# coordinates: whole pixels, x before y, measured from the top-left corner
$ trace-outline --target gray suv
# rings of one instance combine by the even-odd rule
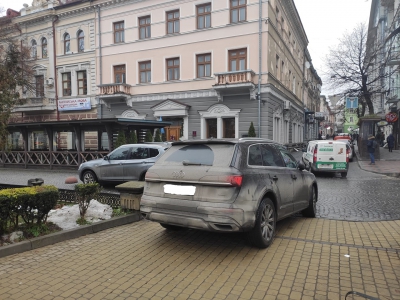
[[[141,213],[145,219],[158,222],[166,229],[175,230],[190,228],[223,232],[247,231],[250,242],[255,246],[265,249],[272,243],[276,228],[276,221],[301,211],[306,217],[315,217],[318,194],[318,186],[314,175],[305,170],[304,163],[296,161],[290,153],[281,145],[268,140],[253,138],[243,139],[220,139],[181,141],[172,143],[172,147],[148,170],[145,178],[146,182],[140,206]]]
[[[80,180],[86,183],[100,182],[101,183],[117,183],[135,180],[143,180],[146,172],[161,156],[170,145],[170,144],[161,145],[153,143],[151,144],[129,144],[123,145],[117,148],[102,159],[92,160],[81,164],[78,169],[78,173]]]

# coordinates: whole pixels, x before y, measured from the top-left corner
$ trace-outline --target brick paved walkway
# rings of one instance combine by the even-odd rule
[[[277,237],[270,248],[263,250],[249,247],[242,234],[220,234],[190,230],[175,232],[168,232],[155,223],[144,221],[120,227],[50,246],[0,259],[0,299],[291,299],[343,299],[347,292],[353,290],[384,299],[400,299],[400,221],[370,222],[351,222],[320,219],[291,218],[278,223]]]

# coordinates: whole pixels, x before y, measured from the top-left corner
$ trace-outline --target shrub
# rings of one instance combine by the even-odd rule
[[[255,129],[252,121],[248,131],[248,137],[256,137]]]
[[[98,183],[91,183],[87,184],[76,184],[75,187],[76,197],[79,207],[81,220],[85,217],[86,212],[92,199],[96,198],[100,191],[100,187]]]
[[[160,135],[160,130],[158,129],[156,129],[156,134],[154,140],[156,142],[162,142],[161,133]]]
[[[54,186],[35,186],[32,187],[5,189],[0,191],[0,232],[4,232],[6,229],[8,224],[13,227],[17,227],[19,217],[21,217],[28,227],[34,224],[41,224],[42,222],[46,222],[49,211],[55,206],[59,198],[59,194],[58,189]]]
[[[118,132],[118,134],[115,144],[115,148],[116,148],[122,145],[126,144],[126,139],[124,131],[122,131],[122,130]]]
[[[128,137],[127,142],[129,144],[136,144],[138,143],[137,134],[136,136],[136,132],[137,131],[133,130]]]
[[[150,130],[148,130],[146,131],[145,142],[153,142],[153,137]]]

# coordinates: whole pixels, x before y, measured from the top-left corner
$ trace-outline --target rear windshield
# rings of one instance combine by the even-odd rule
[[[198,164],[212,166],[229,166],[231,162],[234,149],[234,144],[194,144],[190,145],[177,145],[173,146],[157,161],[156,165],[183,165],[183,161],[189,164]]]

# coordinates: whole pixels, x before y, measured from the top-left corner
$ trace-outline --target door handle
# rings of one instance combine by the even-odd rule
[[[292,177],[292,179],[295,179],[296,181],[297,177],[297,176],[293,174]]]
[[[278,179],[278,178],[275,174],[275,177],[274,175],[272,179],[275,181],[279,180]]]

